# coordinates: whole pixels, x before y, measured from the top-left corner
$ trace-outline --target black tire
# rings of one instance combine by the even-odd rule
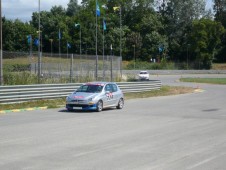
[[[101,112],[103,109],[103,103],[100,99],[97,103],[97,107],[96,110],[97,112]]]
[[[72,109],[67,109],[68,112],[72,112],[74,110]]]
[[[120,98],[118,104],[116,108],[118,109],[122,109],[124,106],[124,102],[123,98]]]

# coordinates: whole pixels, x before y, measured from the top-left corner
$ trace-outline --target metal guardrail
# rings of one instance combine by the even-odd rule
[[[35,100],[47,99],[51,99],[65,97],[67,96],[78,88],[83,83],[71,83],[69,84],[49,84],[27,85],[5,86],[0,86],[0,104],[6,104],[17,103]],[[161,88],[161,81],[159,80],[151,80],[151,81],[129,82],[119,82],[117,83],[123,92],[123,93],[140,92],[147,91],[156,90]]]

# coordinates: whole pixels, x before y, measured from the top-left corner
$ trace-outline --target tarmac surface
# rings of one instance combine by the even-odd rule
[[[105,110],[101,112],[66,112],[64,108],[43,110],[25,111],[0,115],[0,169],[9,170],[38,170],[42,169],[67,170],[71,169],[76,170],[223,170],[226,166],[226,135],[225,131],[226,127],[226,85],[214,85],[191,83],[182,83],[178,81],[181,75],[155,75],[152,79],[160,79],[163,85],[184,86],[189,86],[199,89],[196,93],[141,99],[136,99],[125,101],[125,106],[122,110],[112,109]],[[222,77],[226,78],[225,74],[217,75],[219,74],[203,75],[184,75],[181,77]]]

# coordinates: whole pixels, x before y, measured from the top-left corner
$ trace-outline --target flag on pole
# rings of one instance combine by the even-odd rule
[[[105,32],[107,28],[106,25],[106,21],[107,20],[103,19],[103,29]]]
[[[59,28],[58,38],[59,40],[63,37],[61,37],[61,32]]]
[[[100,8],[98,2],[96,4],[96,14],[99,18],[100,14]]]
[[[115,11],[120,9],[120,6],[116,7],[113,7],[114,12]]]
[[[159,49],[159,53],[162,53],[164,50],[164,45],[161,45],[157,48]]]
[[[39,39],[37,37],[34,41],[34,43],[37,47],[39,44]]]
[[[32,36],[30,34],[29,36],[28,34],[27,39],[28,44],[30,44],[32,40]]]
[[[81,26],[80,25],[79,23],[75,23],[75,26],[76,28]]]
[[[71,48],[71,44],[69,43],[67,43],[67,48]]]

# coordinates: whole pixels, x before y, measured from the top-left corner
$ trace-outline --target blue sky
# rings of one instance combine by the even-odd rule
[[[23,21],[29,21],[31,20],[32,12],[38,11],[38,0],[1,0],[2,2],[2,10],[3,16],[4,16],[8,19],[17,19],[17,18]],[[68,3],[69,3],[69,0],[40,0],[41,4],[41,10],[45,10],[48,11],[50,10],[52,6],[59,5],[61,5],[66,8]],[[207,8],[211,8],[212,4],[212,0],[207,0]],[[78,2],[81,2],[81,0],[78,0]]]

